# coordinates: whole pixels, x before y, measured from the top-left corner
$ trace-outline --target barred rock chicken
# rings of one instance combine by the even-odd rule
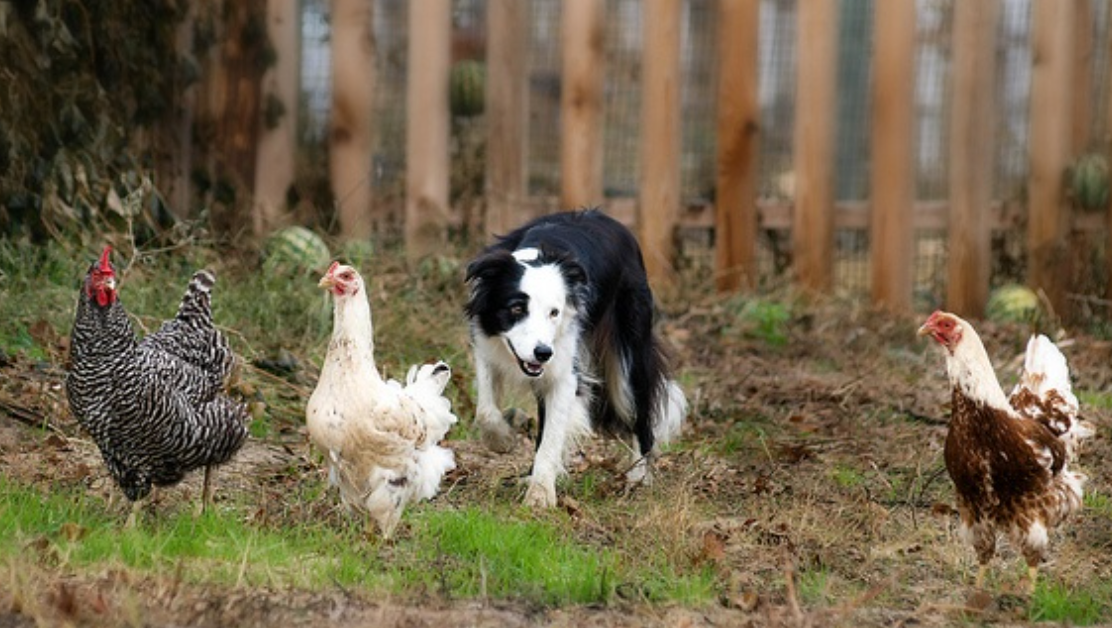
[[[1079,442],[1092,434],[1091,427],[1078,417],[1078,402],[1072,392],[1066,360],[1058,348],[1044,335],[1033,336],[1028,343],[1022,376],[1009,397],[1004,394],[980,338],[969,323],[952,314],[935,311],[919,329],[919,335],[929,335],[943,348],[952,392],[952,414],[944,450],[945,465],[954,484],[959,515],[961,536],[974,546],[979,564],[975,587],[981,588],[988,564],[995,555],[998,533],[1004,533],[1028,564],[1027,586],[1033,590],[1039,565],[1048,554],[1048,533],[1082,505],[1082,487],[1086,476],[1069,469]]]
[[[210,293],[216,279],[209,271],[199,271],[192,277],[175,318],[164,323],[161,328],[138,342],[117,291],[115,270],[110,261],[111,248],[106,248],[99,260],[90,267],[79,296],[71,340],[71,367],[66,379],[67,398],[74,415],[98,445],[109,472],[134,507],[127,523],[132,525],[140,502],[153,488],[177,484],[190,471],[204,467],[205,481],[200,507],[202,512],[210,498],[212,466],[227,462],[242,446],[247,436],[248,408],[225,395],[222,390],[235,360],[224,336],[212,325]]]
[[[446,363],[410,367],[404,387],[394,380],[384,381],[375,365],[372,315],[363,280],[356,270],[335,261],[318,284],[331,292],[334,302],[333,333],[317,385],[307,405],[307,425],[312,442],[327,454],[330,482],[338,487],[342,501],[349,509],[369,513],[386,539],[392,535],[408,502],[434,497],[444,474],[455,467],[453,451],[438,445],[457,418],[451,411],[450,401],[442,395],[451,375]]]

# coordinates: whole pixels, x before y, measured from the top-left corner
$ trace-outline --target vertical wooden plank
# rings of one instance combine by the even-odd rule
[[[716,287],[718,291],[731,291],[755,286],[758,278],[755,257],[758,222],[757,210],[760,109],[758,100],[759,70],[758,40],[760,0],[720,0],[718,22],[719,69],[717,103],[717,143],[715,249]]]
[[[184,219],[193,217],[193,188],[192,184],[194,137],[193,129],[194,117],[197,106],[197,85],[185,80],[182,72],[174,72],[174,91],[178,96],[175,106],[169,108],[159,131],[158,140],[165,153],[157,164],[156,183],[164,195],[170,210],[176,217]],[[183,8],[187,12],[175,30],[175,47],[178,55],[194,55],[194,35],[197,11],[195,2],[186,2]]]
[[[1075,3],[1075,26],[1072,49],[1073,77],[1073,112],[1071,138],[1073,156],[1079,155],[1090,148],[1092,125],[1092,96],[1093,85],[1091,68],[1093,62],[1094,42],[1093,21],[1095,17],[1094,8],[1089,0],[1068,0]]]
[[[642,249],[647,272],[651,282],[662,287],[670,286],[674,280],[674,233],[679,209],[681,140],[680,117],[680,48],[681,0],[655,0],[642,5],[644,13],[643,84],[641,146],[642,168],[640,186],[641,191],[639,213]]]
[[[299,4],[281,0],[267,0],[267,31],[276,52],[275,62],[263,76],[263,105],[260,118],[260,136],[257,150],[254,189],[253,227],[256,236],[264,236],[279,224],[286,202],[287,192],[295,177],[296,134],[298,103],[300,54],[299,19]],[[270,103],[281,103],[281,113],[275,117],[276,106]]]
[[[561,28],[562,85],[561,96],[561,205],[565,208],[600,205],[603,199],[603,162],[602,107],[604,79],[604,58],[603,0],[567,0],[563,5]]]
[[[833,253],[834,154],[836,95],[836,70],[838,21],[837,2],[833,0],[811,0],[798,3],[796,98],[796,116],[794,134],[794,162],[797,186],[792,231],[794,269],[798,280],[805,289],[827,291],[832,285]]]
[[[449,188],[449,120],[448,80],[450,64],[451,22],[451,3],[440,0],[416,0],[409,4],[409,23],[407,97],[405,240],[407,258],[412,262],[437,252],[445,242],[449,220],[448,192]]]
[[[950,206],[948,224],[948,243],[946,308],[960,315],[979,318],[983,315],[989,292],[991,264],[991,236],[989,207],[992,200],[995,163],[994,123],[996,52],[996,33],[999,10],[998,0],[981,0],[977,2],[959,2],[955,4],[953,41],[954,51],[950,130],[949,167]]]
[[[520,222],[520,204],[527,196],[526,164],[528,135],[528,96],[529,4],[518,0],[489,0],[487,7],[488,28],[487,59],[486,112],[488,130],[486,187],[487,197],[486,232],[496,234],[506,233]]]
[[[373,140],[374,49],[372,25],[372,0],[332,0],[331,64],[332,68],[332,103],[330,119],[329,158],[330,178],[336,205],[341,237],[352,240],[362,240],[371,236],[373,224],[372,194]]]
[[[916,16],[916,0],[885,0],[874,5],[875,48],[873,55],[871,158],[872,165],[870,231],[871,286],[872,298],[875,304],[906,311],[911,309],[913,236],[912,221],[915,183],[914,156]]]
[[[1105,290],[1105,297],[1112,301],[1112,198],[1110,198],[1107,211],[1105,260],[1107,283]],[[1106,129],[1112,130],[1112,89],[1107,91],[1109,99],[1107,107]],[[1112,147],[1107,144],[1102,145],[1102,149],[1106,158],[1112,159]],[[1112,85],[1112,64],[1105,71],[1109,73],[1105,79]],[[1112,27],[1112,12],[1107,17],[1109,27]],[[1112,41],[1105,45],[1112,47]]]
[[[1030,170],[1028,186],[1028,282],[1032,288],[1044,291],[1058,315],[1068,317],[1065,287],[1069,284],[1063,272],[1068,213],[1061,179],[1071,159],[1072,133],[1075,15],[1076,11],[1075,0],[1034,0],[1032,12],[1032,67],[1029,150]]]

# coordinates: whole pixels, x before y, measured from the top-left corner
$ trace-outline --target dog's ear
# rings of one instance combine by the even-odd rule
[[[559,266],[566,282],[574,291],[580,287],[587,284],[589,277],[585,269],[571,252],[551,247],[543,243],[540,247],[540,259],[548,263],[552,263]]]
[[[496,249],[479,256],[470,263],[467,268],[465,278],[466,283],[480,282],[504,272],[508,268],[512,268],[516,261],[511,252],[504,249]]]

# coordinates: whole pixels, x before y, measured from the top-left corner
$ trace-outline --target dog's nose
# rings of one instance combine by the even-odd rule
[[[534,357],[541,363],[545,363],[553,356],[553,350],[550,346],[543,344],[538,344],[534,350]]]

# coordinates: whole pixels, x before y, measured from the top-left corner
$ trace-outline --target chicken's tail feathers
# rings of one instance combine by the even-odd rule
[[[439,361],[432,364],[412,365],[407,372],[406,381],[406,389],[413,387],[419,387],[432,393],[438,395],[442,394],[451,378],[451,370],[447,363]]]
[[[425,414],[425,425],[429,431],[429,442],[436,443],[444,436],[452,425],[458,422],[458,417],[452,412],[450,400],[443,394],[451,376],[451,371],[447,364],[441,361],[433,364],[415,365],[410,368],[407,374],[404,392],[422,408]]]
[[[211,293],[216,281],[215,274],[207,269],[196,271],[191,279],[184,294],[178,310],[177,319],[211,319]]]
[[[452,450],[438,445],[434,445],[426,449],[418,451],[417,460],[417,498],[422,499],[430,499],[436,495],[444,475],[456,467],[454,454]]]
[[[1065,357],[1056,345],[1044,335],[1038,334],[1029,339],[1019,386],[1028,389],[1041,399],[1045,399],[1050,390],[1056,390],[1060,395],[1076,404],[1076,400],[1073,396],[1068,365]]]

